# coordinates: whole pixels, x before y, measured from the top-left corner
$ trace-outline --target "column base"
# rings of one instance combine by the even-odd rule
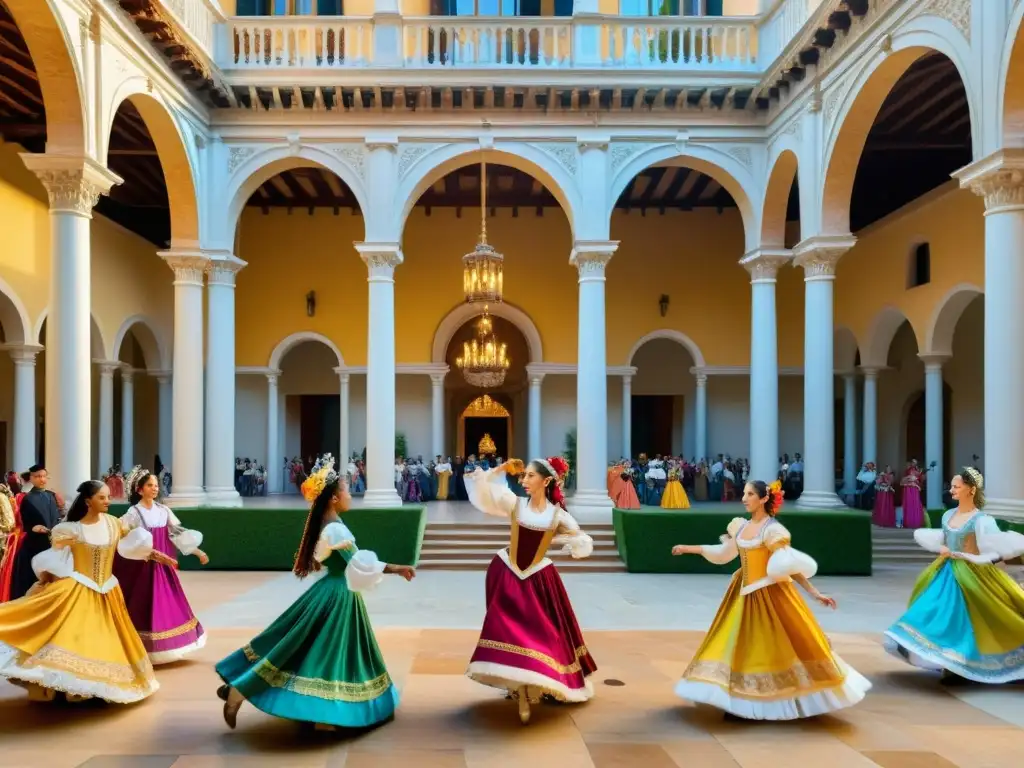
[[[169,496],[165,500],[166,505],[171,508],[183,508],[207,506],[207,496],[203,488],[186,488],[178,492],[174,492]]]
[[[362,506],[365,508],[392,508],[401,507],[403,504],[402,500],[394,488],[388,488],[386,489],[368,489],[363,496],[363,502]]]
[[[238,508],[243,506],[243,499],[234,487],[227,488],[217,488],[207,489],[206,494],[206,500],[203,506],[212,507]]]
[[[1008,521],[1024,524],[1024,500],[1016,499],[994,499],[988,498],[984,508],[984,513]]]
[[[836,493],[820,491],[804,491],[798,499],[794,502],[794,506],[798,508],[817,509],[824,509],[847,508],[847,506]]]
[[[613,503],[605,490],[578,490],[568,501],[569,511],[577,521],[582,524],[587,522],[596,523],[606,523],[611,522],[612,518]]]

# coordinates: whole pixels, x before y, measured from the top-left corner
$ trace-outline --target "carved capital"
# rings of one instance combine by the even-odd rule
[[[160,370],[158,371],[151,371],[149,375],[156,379],[159,385],[166,385],[172,383],[172,372],[168,370]]]
[[[207,264],[208,284],[234,287],[236,282],[236,276],[248,263],[229,254],[222,258],[211,259]]]
[[[805,275],[805,281],[816,280],[830,280],[834,279],[836,267],[840,258],[855,245],[856,239],[851,235],[818,235],[802,241],[793,249],[794,257],[793,262],[794,266],[803,268]]]
[[[436,387],[442,387],[445,381],[447,374],[443,373],[439,373],[437,374],[430,374],[430,378],[433,386]]]
[[[204,275],[208,268],[210,259],[200,251],[179,249],[171,250],[157,253],[174,272],[174,285],[182,285],[203,286]]]
[[[40,345],[32,344],[21,344],[3,347],[12,358],[13,362],[16,367],[34,367],[36,363],[36,357],[44,348]]]
[[[576,242],[570,258],[570,263],[577,267],[580,281],[593,280],[604,280],[605,269],[618,247],[618,241],[581,241]]]
[[[962,188],[967,188],[984,199],[987,214],[1024,207],[1024,150],[1016,149],[1003,149],[953,174],[959,181]]]
[[[134,379],[135,369],[130,366],[122,364],[119,368],[123,385],[124,384],[132,384]]]
[[[399,243],[378,243],[358,242],[353,245],[368,268],[370,281],[379,280],[393,280],[394,271],[396,267],[402,263],[404,259]]]
[[[21,157],[26,167],[38,177],[48,193],[50,211],[74,214],[90,218],[101,194],[107,194],[113,185],[123,183],[121,178],[90,158],[55,155],[22,153]]]
[[[708,377],[706,373],[696,373],[695,378],[696,386],[702,388],[706,386]]]
[[[877,381],[879,373],[879,369],[874,367],[869,367],[861,366],[860,369],[861,373],[866,381]]]
[[[122,368],[123,364],[119,361],[105,360],[94,360],[93,362],[97,365],[100,378],[113,379],[114,372]]]
[[[767,282],[775,282],[778,271],[781,267],[790,262],[792,258],[792,251],[785,249],[759,248],[746,254],[739,262],[750,274],[752,283]]]
[[[265,374],[270,387],[277,387],[281,373],[278,369],[273,371],[270,371]]]

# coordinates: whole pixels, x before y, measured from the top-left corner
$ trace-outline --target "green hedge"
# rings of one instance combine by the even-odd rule
[[[174,512],[186,527],[198,530],[204,534],[203,550],[211,557],[206,570],[291,570],[308,512],[302,509],[176,508]],[[355,536],[360,547],[373,550],[382,561],[398,564],[417,565],[427,520],[425,507],[409,505],[391,509],[354,509],[344,513],[343,520]],[[181,570],[196,570],[201,567],[195,557],[179,557]],[[127,510],[127,505],[111,505],[110,513],[119,516]]]
[[[714,565],[699,556],[671,556],[671,547],[676,544],[717,544],[731,519],[737,515],[732,511],[672,511],[652,508],[637,510],[614,509],[613,518],[619,554],[631,573],[731,573],[738,568],[738,560],[723,567]],[[872,568],[871,516],[869,512],[856,510],[819,511],[789,510],[783,512],[780,520],[792,534],[794,546],[817,560],[819,575],[871,575]]]

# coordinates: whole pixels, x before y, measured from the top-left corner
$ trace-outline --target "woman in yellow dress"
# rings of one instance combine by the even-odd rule
[[[813,559],[791,547],[791,534],[775,519],[782,502],[781,484],[752,481],[745,485],[742,499],[751,519],[735,518],[717,546],[676,545],[671,552],[675,555],[699,554],[715,564],[725,564],[740,556],[742,566],[734,575],[724,599],[705,638],[675,690],[681,698],[714,706],[737,718],[763,720],[788,720],[812,717],[858,704],[872,685],[831,651],[831,644],[793,585],[794,581],[823,606],[836,608],[835,600],[819,592],[809,581],[818,567]]]
[[[451,460],[449,456],[442,462],[440,456],[437,456],[437,463],[434,470],[437,476],[437,489],[436,500],[447,500],[449,496],[449,480],[452,474]]]
[[[661,502],[662,509],[690,509],[690,503],[687,495],[681,483],[679,466],[673,462],[669,467],[668,478]]]
[[[156,559],[171,565],[174,561],[153,549],[151,533],[141,527],[123,535],[117,519],[105,513],[110,504],[109,488],[99,481],[82,482],[65,521],[55,526],[51,533],[52,547],[33,558],[32,567],[40,580],[25,597],[0,606],[0,675],[29,690],[31,699],[51,701],[60,690],[70,702],[95,697],[116,703],[132,703],[148,697],[159,688],[143,642],[134,628],[112,568],[116,552],[127,559]]]

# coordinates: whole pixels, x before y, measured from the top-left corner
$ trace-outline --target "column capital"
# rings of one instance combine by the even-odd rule
[[[368,151],[373,151],[379,149],[384,149],[393,152],[397,151],[399,144],[399,140],[396,134],[393,136],[367,136],[365,139],[365,146]]]
[[[774,283],[779,269],[792,260],[794,254],[791,250],[783,248],[760,247],[745,254],[738,263],[750,274],[752,283],[769,282]]]
[[[881,369],[876,367],[868,366],[860,366],[859,370],[865,379],[877,379]]]
[[[351,372],[349,368],[340,366],[334,368],[332,372],[336,373],[339,377],[341,384],[349,384],[351,376]]]
[[[138,371],[129,365],[120,362],[119,367],[121,378],[123,383],[132,383],[134,376]]]
[[[108,378],[112,379],[115,371],[120,370],[124,364],[121,361],[113,360],[93,359],[93,363],[98,367],[100,376],[103,378]]]
[[[36,362],[36,356],[43,351],[44,347],[36,344],[12,344],[1,347],[11,356],[15,366],[30,366],[34,367]]]
[[[172,370],[158,370],[156,371],[148,371],[149,375],[157,380],[159,384],[169,383],[172,379]]]
[[[269,385],[277,385],[282,372],[279,370],[270,370],[265,373],[265,375]]]
[[[570,258],[570,264],[577,267],[581,281],[589,279],[598,279],[603,280],[606,266],[618,248],[619,241],[604,241],[576,240]]]
[[[606,151],[609,147],[612,139],[608,136],[602,136],[598,137],[577,137],[577,144],[578,148],[581,153],[589,150]]]
[[[162,251],[157,254],[174,272],[176,284],[195,285],[202,287],[205,273],[211,260],[201,249],[173,248],[166,251]]]
[[[433,386],[438,387],[443,386],[447,375],[446,373],[431,373],[429,375],[431,382]]]
[[[806,239],[797,244],[793,250],[794,255],[793,266],[804,268],[805,276],[805,281],[820,279],[830,280],[834,279],[836,266],[840,258],[856,244],[856,238],[851,234],[845,235],[816,235]]]
[[[948,354],[934,353],[919,353],[918,357],[924,365],[926,371],[940,371],[946,362],[950,360],[952,356]]]
[[[708,379],[708,375],[704,369],[700,368],[692,369],[693,374],[694,373],[696,385],[699,387],[705,387]]]
[[[959,181],[961,186],[984,198],[987,214],[1000,211],[1024,208],[1024,149],[1015,149],[1007,148],[998,151],[951,174]]]
[[[26,167],[38,177],[48,194],[50,210],[90,217],[100,195],[107,194],[112,186],[123,183],[122,179],[104,166],[89,157],[68,155],[22,153],[21,157]]]
[[[219,285],[231,287],[235,287],[236,276],[248,263],[229,253],[214,256],[206,263],[206,269],[209,285]]]
[[[389,243],[355,242],[354,247],[368,268],[370,280],[379,279],[393,279],[394,269],[405,260],[399,242]]]

